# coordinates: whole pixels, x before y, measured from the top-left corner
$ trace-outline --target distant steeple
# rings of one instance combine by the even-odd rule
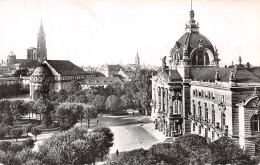
[[[44,61],[42,60],[47,59],[47,55],[46,40],[46,36],[43,29],[42,19],[41,18],[41,23],[38,35],[37,36],[37,59],[40,61]]]
[[[239,65],[243,64],[242,63],[241,55],[240,57],[239,55],[239,59],[238,62],[239,60]]]
[[[138,50],[137,53],[137,54],[135,58],[135,63],[139,68],[140,66],[140,59],[138,54]]]

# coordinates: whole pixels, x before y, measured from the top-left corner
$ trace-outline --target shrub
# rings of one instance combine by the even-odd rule
[[[23,147],[22,145],[18,144],[13,144],[8,147],[8,151],[15,153],[22,151]]]
[[[5,151],[5,153],[8,149],[8,148],[12,143],[8,141],[2,141],[4,142],[0,142],[0,150]]]
[[[14,128],[16,129],[12,129],[11,132],[10,132],[12,137],[16,139],[16,142],[18,138],[21,137],[22,133],[23,135],[23,130],[20,128]]]
[[[7,136],[11,137],[11,133],[10,135],[11,130],[15,127],[11,126],[7,125],[8,126],[4,126],[2,130],[4,131],[5,135],[9,135]]]
[[[24,146],[22,147],[33,148],[34,146],[35,140],[31,138],[28,139],[24,141],[23,141],[22,145]]]

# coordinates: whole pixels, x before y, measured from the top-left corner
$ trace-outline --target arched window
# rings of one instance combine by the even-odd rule
[[[252,115],[251,122],[251,130],[254,131],[260,131],[260,115],[254,115],[253,117]]]

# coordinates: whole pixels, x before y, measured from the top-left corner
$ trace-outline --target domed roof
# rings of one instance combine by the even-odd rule
[[[204,36],[202,34],[198,33],[185,33],[176,43],[174,47],[174,51],[175,49],[179,49],[179,52],[182,57],[183,57],[183,51],[184,45],[186,45],[188,50],[188,55],[189,57],[193,49],[198,48],[201,44],[204,48],[208,48],[212,53],[214,52],[214,48],[210,41]]]
[[[51,71],[46,64],[40,64],[33,72],[31,76],[36,77],[43,77],[44,75],[49,76],[53,76],[53,75]]]

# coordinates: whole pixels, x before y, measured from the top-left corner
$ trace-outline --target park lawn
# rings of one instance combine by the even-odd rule
[[[53,124],[48,127],[44,127],[46,126],[40,124],[40,120],[38,119],[20,119],[14,122],[14,128],[22,128],[23,125],[31,123],[33,128],[34,127],[35,127],[41,130],[43,132],[40,134],[53,133],[57,133],[60,129],[57,125]],[[22,144],[22,141],[27,139],[28,138],[33,138],[34,140],[34,136],[28,136],[27,138],[27,133],[23,133],[21,137],[18,138],[18,142],[15,141],[17,140],[12,137],[10,137],[7,135],[2,139],[0,141],[9,141],[13,143]]]

